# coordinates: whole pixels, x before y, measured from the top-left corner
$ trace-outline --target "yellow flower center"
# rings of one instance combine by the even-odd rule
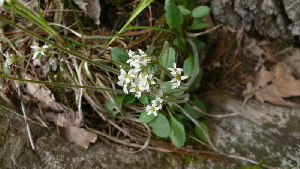
[[[127,72],[127,74],[125,74],[125,78],[130,78],[130,76]]]

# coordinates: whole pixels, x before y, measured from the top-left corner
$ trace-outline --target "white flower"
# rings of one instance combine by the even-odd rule
[[[138,49],[140,56],[143,57],[147,56],[147,55],[143,50],[139,49]]]
[[[34,53],[32,59],[38,59],[37,57],[40,53],[43,57],[44,56],[46,51],[48,50],[46,49],[50,47],[47,45],[43,45],[42,47],[36,46],[30,46],[33,50],[34,48]]]
[[[136,83],[137,83],[144,88],[144,90],[148,91],[150,87],[148,83],[148,79],[147,81],[148,77],[148,74],[145,74],[145,75],[141,73],[140,73],[138,77],[136,79]]]
[[[128,94],[127,84],[126,83],[123,87],[123,89],[124,93]]]
[[[180,74],[176,74],[176,77],[175,75],[174,79],[171,80],[172,85],[172,89],[177,88],[180,86],[181,80],[184,80],[188,78],[188,76],[181,76]]]
[[[176,64],[174,61],[173,68],[167,68],[172,72],[170,73],[174,76],[176,76],[176,74],[182,74],[180,73],[184,70],[181,68],[176,68]]]
[[[159,109],[159,108],[153,105],[150,106],[149,104],[146,108],[146,109],[148,115],[154,114],[152,115],[157,116],[157,112]]]
[[[129,57],[137,57],[140,56],[136,54],[136,52],[129,50],[128,53]]]
[[[152,84],[156,84],[156,82],[154,80],[153,74],[149,74],[147,79],[148,83],[154,85]]]
[[[159,108],[160,109],[162,109],[163,98],[162,100],[160,97],[156,97],[156,99],[151,102],[153,107],[154,106],[155,106]]]
[[[179,88],[180,86],[181,81],[177,81],[176,79],[172,79],[171,81],[172,85],[172,89]]]
[[[145,90],[145,88],[144,87],[139,85],[140,84],[136,84],[134,81],[133,83],[132,81],[131,86],[130,92],[135,93],[135,96],[138,98],[142,97],[141,96],[141,92]]]
[[[130,59],[128,59],[126,63],[130,63],[130,67],[140,68],[140,63],[139,65],[140,59],[138,55],[130,57]]]
[[[124,69],[119,70],[121,71],[121,73],[118,77],[119,81],[116,83],[120,86],[123,86],[129,83],[130,83],[132,77],[133,79],[135,76],[134,70],[133,69],[131,70],[127,73],[126,72]]]
[[[139,61],[140,65],[147,66],[149,62],[151,59],[147,57],[147,54],[143,51],[140,49],[138,49],[140,56],[140,63]]]
[[[2,55],[5,56],[6,60],[5,59],[4,65],[9,68],[10,68],[10,65],[12,65],[11,58],[10,60],[10,55],[8,53],[7,51],[5,54]],[[1,1],[2,0],[0,0],[0,1]]]

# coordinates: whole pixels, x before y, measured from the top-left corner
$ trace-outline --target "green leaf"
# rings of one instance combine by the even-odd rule
[[[207,27],[211,25],[208,23],[200,23],[198,24],[193,24],[188,28],[191,30],[199,30],[207,28]]]
[[[183,70],[184,74],[185,75],[189,77],[191,77],[193,73],[194,67],[194,60],[191,54],[189,57],[185,59],[183,66]]]
[[[131,95],[127,95],[124,101],[125,104],[133,104],[137,101],[136,100],[135,96],[130,94]]]
[[[207,112],[207,109],[203,102],[198,99],[194,99],[196,100],[191,101],[191,103],[198,107],[198,108],[204,112]]]
[[[123,108],[122,107],[123,102],[126,96],[127,95],[119,95],[121,96],[117,96],[115,99],[116,105],[118,108],[119,109]]]
[[[182,123],[185,118],[182,114],[175,114],[174,116],[176,119],[177,120],[181,123]]]
[[[191,14],[191,11],[183,6],[184,5],[180,5],[178,6],[177,6],[182,14],[184,15],[188,15]]]
[[[170,68],[172,67],[174,62],[175,62],[175,56],[176,54],[175,50],[171,47],[169,47],[167,51],[161,55],[163,56],[160,57],[160,61],[159,59],[161,65],[166,68]]]
[[[165,116],[166,115],[164,115],[160,113],[158,113],[157,119],[156,117],[153,121],[152,120],[149,124],[149,126],[151,126],[153,130],[152,130],[154,134],[160,137],[168,137],[170,134],[170,126],[169,122]]]
[[[165,82],[160,82],[158,83],[164,86],[167,93],[173,92],[178,89],[172,89],[172,83],[169,81],[163,81]],[[182,91],[174,93],[173,94],[173,95],[178,97],[179,96],[183,95],[185,93]]]
[[[200,6],[196,7],[194,10],[193,8],[192,15],[193,17],[197,18],[202,17],[206,15],[210,12],[210,8],[206,6]]]
[[[171,128],[170,137],[171,140],[175,146],[179,147],[183,146],[185,142],[186,136],[185,130],[183,125],[172,116],[171,115],[170,124]]]
[[[180,51],[184,52],[186,48],[186,46],[185,42],[183,38],[177,38],[179,37],[175,38],[173,42],[175,46],[179,49],[180,49]]]
[[[180,10],[174,3],[167,0],[165,3],[165,9],[166,13],[165,15],[167,24],[168,24],[170,28],[175,28],[179,33],[183,33],[182,32],[183,16]]]
[[[198,51],[201,50],[206,46],[205,43],[197,38],[191,38],[191,39],[195,44]]]
[[[112,59],[113,59],[122,63],[126,64],[126,62],[129,58],[129,54],[128,56],[127,52],[120,48],[116,47],[115,47],[111,49],[111,55]]]
[[[144,111],[142,111],[139,117],[139,121],[142,123],[148,123],[152,121],[157,117],[153,115],[154,114],[148,115],[145,109]]]
[[[10,70],[8,66],[7,67],[7,63],[6,65],[4,60],[3,65],[3,70],[4,74],[9,75],[10,74]]]
[[[264,169],[262,167],[258,166],[243,166],[242,169]]]
[[[151,102],[151,101],[156,99],[156,97],[154,96],[148,96],[149,102]]]
[[[108,101],[105,101],[104,104],[104,108],[114,117],[120,112],[117,110],[115,105]]]
[[[205,136],[205,132],[209,137],[208,129],[206,125],[204,125],[206,124],[200,121],[198,121],[198,123],[201,127],[203,129],[198,128],[200,127],[195,126],[195,132],[198,138],[199,138],[204,141],[207,141],[207,138]]]
[[[142,94],[140,98],[137,99],[143,104],[146,104],[146,106],[149,102],[149,98],[147,96],[143,95]]]
[[[191,108],[188,104],[185,104],[183,108],[191,117],[195,119],[199,119],[202,115],[198,112],[193,109],[192,110],[192,106]],[[189,120],[190,120],[187,116],[186,118]]]

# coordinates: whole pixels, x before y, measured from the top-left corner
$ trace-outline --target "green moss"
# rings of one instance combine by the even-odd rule
[[[59,102],[72,109],[74,109],[77,107],[76,102],[76,100],[75,95],[73,90],[68,88],[56,86],[49,86],[49,88],[52,92],[54,95],[56,100]],[[63,72],[57,71],[59,72],[49,72],[48,74],[51,80],[55,82],[63,83],[67,83],[63,77]]]
[[[185,164],[195,164],[197,162],[197,158],[193,156],[185,155],[183,155],[183,158],[185,162]]]

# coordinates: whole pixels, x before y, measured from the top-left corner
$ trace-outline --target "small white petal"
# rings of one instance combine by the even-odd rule
[[[188,78],[188,76],[181,76],[181,80],[184,80]]]
[[[32,59],[37,59],[37,54],[38,56],[39,52],[35,52],[33,55]]]
[[[47,45],[43,45],[44,50],[45,49],[49,48],[49,46]]]
[[[29,46],[33,49],[40,49],[40,47],[38,46]]]
[[[127,85],[124,85],[123,89],[124,93],[128,94]]]

